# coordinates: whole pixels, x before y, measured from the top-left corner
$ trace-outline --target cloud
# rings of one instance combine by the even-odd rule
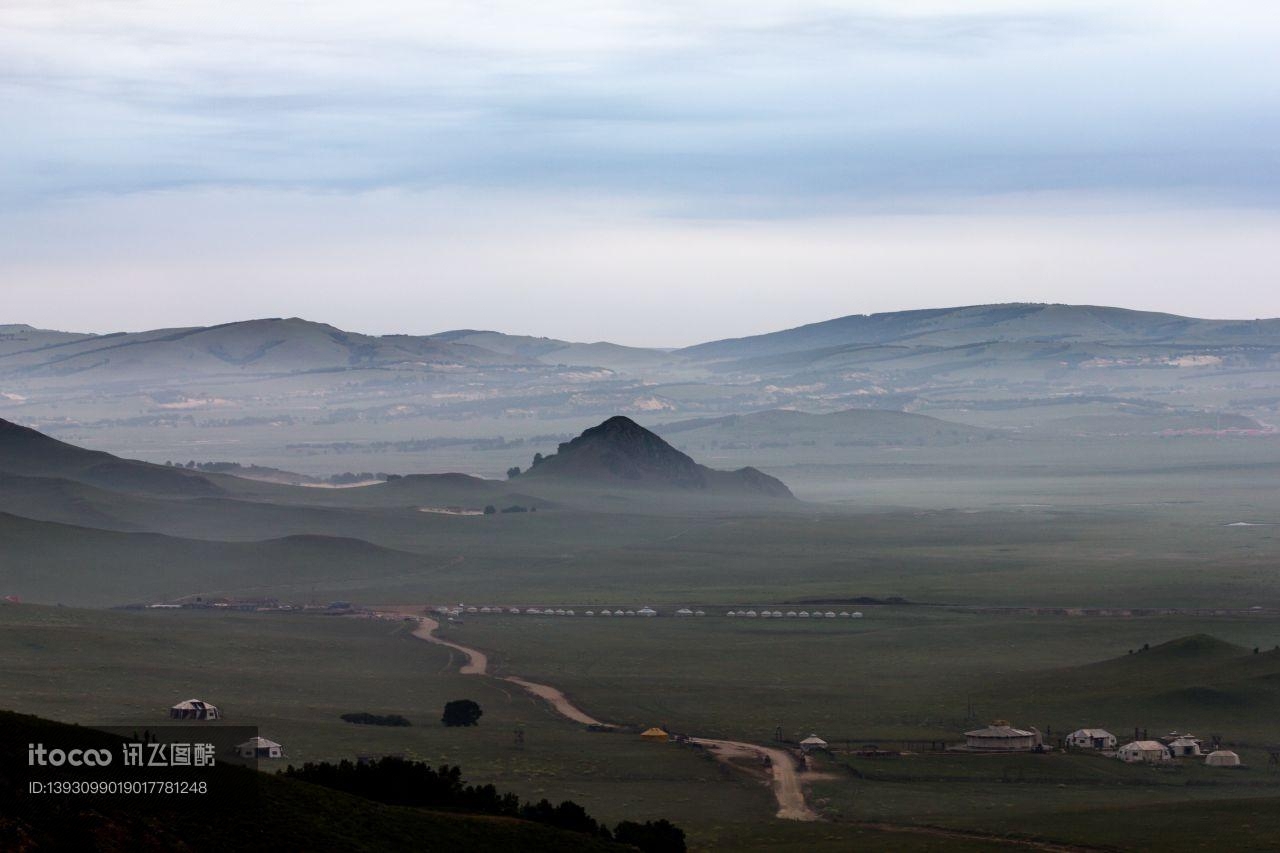
[[[1273,283],[1280,168],[1279,18],[1268,4],[1240,0],[967,0],[830,2],[783,0],[516,3],[303,0],[9,0],[0,7],[0,292],[9,320],[96,329],[208,323],[257,315],[298,314],[370,331],[428,331],[465,326],[670,345],[863,311],[1000,300],[1092,301],[1213,315],[1280,314]]]
[[[684,210],[767,216],[877,203],[890,207],[927,196],[1069,189],[1227,196],[1249,204],[1276,203],[1277,97],[1269,28],[1239,9],[1233,29],[1200,4],[1129,4],[1123,14],[1098,3],[996,2],[956,4],[832,4],[763,2],[486,4],[379,2],[250,3],[50,2],[8,4],[0,14],[0,86],[10,130],[0,142],[0,155],[13,165],[0,187],[11,205],[79,192],[134,192],[176,187],[241,186],[334,190],[469,187],[684,195]]]

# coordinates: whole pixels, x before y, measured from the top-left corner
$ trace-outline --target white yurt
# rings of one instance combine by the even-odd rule
[[[220,719],[222,715],[218,707],[212,704],[199,699],[189,699],[171,706],[169,713],[170,719],[185,720],[197,720],[204,721]]]
[[[805,753],[815,749],[825,749],[829,746],[826,741],[811,733],[810,736],[800,742],[800,747]]]
[[[241,758],[252,759],[274,759],[283,757],[283,749],[281,744],[262,737],[258,736],[236,746],[236,752]]]

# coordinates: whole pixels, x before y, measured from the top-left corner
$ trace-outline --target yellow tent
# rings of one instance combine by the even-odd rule
[[[641,734],[642,737],[654,740],[664,740],[668,739],[668,733],[660,728],[656,727],[652,727]]]

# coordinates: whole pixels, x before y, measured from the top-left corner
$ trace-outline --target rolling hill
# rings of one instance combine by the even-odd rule
[[[1254,651],[1206,634],[1195,634],[1133,650],[1120,656],[1097,662],[1052,669],[1002,685],[1005,695],[1024,697],[1030,716],[1063,720],[1065,711],[1078,720],[1094,720],[1112,727],[1117,736],[1126,734],[1123,726],[1142,726],[1154,734],[1173,729],[1194,731],[1200,734],[1221,733],[1230,737],[1271,728],[1280,698],[1280,648]]]
[[[63,478],[118,491],[190,497],[219,495],[224,491],[206,476],[186,470],[123,459],[104,452],[88,450],[59,441],[32,429],[0,419],[0,474]]]
[[[1209,342],[1228,344],[1260,343],[1274,346],[1280,343],[1280,320],[1208,320],[1098,306],[1016,303],[848,316],[762,335],[705,343],[675,351],[677,355],[700,361],[719,361],[843,347],[894,344],[945,348],[984,342],[1115,342],[1127,344],[1199,344]]]
[[[497,364],[512,362],[512,357],[460,343],[454,343],[421,336],[393,335],[379,337],[342,331],[331,326],[295,318],[271,319],[245,321],[213,326],[75,338],[49,346],[0,353],[0,376],[43,378],[74,376],[83,381],[91,375],[109,379],[186,379],[232,374],[266,375],[370,367]]]
[[[14,595],[25,601],[86,606],[115,606],[199,595],[277,596],[306,601],[313,595],[340,597],[347,591],[367,589],[372,586],[423,585],[437,574],[421,556],[377,546],[358,539],[312,534],[297,535],[257,542],[230,542],[187,539],[151,533],[124,532],[39,521],[0,512],[0,539],[4,544],[4,565],[0,580],[0,595]]]

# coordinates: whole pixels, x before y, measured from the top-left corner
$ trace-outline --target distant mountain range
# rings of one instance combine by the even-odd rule
[[[42,330],[25,325],[0,325],[0,376],[64,376],[88,373],[134,375],[140,372],[175,379],[186,376],[237,373],[276,373],[370,367],[429,367],[443,365],[533,365],[597,367],[620,371],[686,367],[801,354],[812,362],[853,348],[952,349],[984,344],[1036,344],[1189,347],[1280,347],[1280,320],[1208,320],[1106,307],[1041,304],[1004,304],[849,316],[771,333],[710,342],[675,350],[623,346],[606,342],[584,343],[479,330],[457,330],[428,335],[364,335],[300,319],[258,319],[212,326],[107,334],[93,334]]]
[[[850,316],[762,335],[665,350],[466,330],[419,336],[358,334],[299,319],[264,319],[208,327],[101,335],[48,331],[21,325],[0,326],[0,415],[65,437],[85,441],[100,429],[114,433],[116,446],[228,444],[251,449],[236,460],[281,466],[287,455],[251,452],[275,442],[355,447],[362,441],[468,435],[522,439],[571,432],[619,412],[652,424],[791,410],[826,416],[856,409],[932,416],[951,425],[863,420],[857,435],[849,416],[805,423],[826,442],[884,443],[903,427],[913,443],[944,444],[975,440],[964,431],[1049,435],[1267,431],[1280,415],[1280,320],[1209,320],[1094,306],[1007,304]],[[725,440],[754,426],[724,422],[695,429],[721,431]],[[801,420],[771,414],[769,426],[796,434]]]

